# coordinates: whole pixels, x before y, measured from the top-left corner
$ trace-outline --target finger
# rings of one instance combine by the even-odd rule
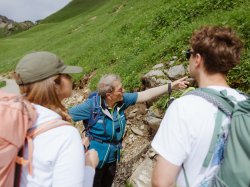
[[[184,81],[182,82],[186,85],[187,85],[191,84],[187,81]]]
[[[188,78],[188,76],[184,76],[186,77],[183,77],[177,80],[179,81],[183,81]]]
[[[86,136],[85,131],[84,133],[83,131],[81,135],[81,136],[83,140]]]

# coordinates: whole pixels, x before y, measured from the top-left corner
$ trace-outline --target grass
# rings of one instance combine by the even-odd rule
[[[0,88],[1,88],[6,86],[6,81],[0,81]]]
[[[250,83],[250,79],[248,75],[250,71],[250,57],[249,53],[250,45],[250,7],[250,2],[247,0],[237,0],[233,1],[227,0],[183,0],[179,1],[169,0],[140,0],[136,1],[126,0],[112,0],[108,1],[100,0],[73,0],[70,4],[63,9],[42,21],[38,25],[27,31],[8,37],[0,39],[0,73],[4,72],[13,71],[18,61],[23,55],[32,51],[47,50],[58,54],[67,64],[83,66],[85,74],[97,70],[95,75],[91,80],[90,87],[93,91],[97,82],[101,75],[108,73],[115,73],[120,75],[127,90],[132,90],[141,86],[140,77],[148,71],[153,66],[158,63],[170,60],[174,56],[178,56],[181,63],[186,63],[182,51],[188,47],[188,41],[190,36],[193,31],[203,25],[224,25],[233,27],[240,36],[244,39],[246,51],[242,59],[242,64],[230,72],[228,78],[230,85],[234,87],[250,93],[249,87]],[[81,79],[83,74],[74,76],[75,80]]]

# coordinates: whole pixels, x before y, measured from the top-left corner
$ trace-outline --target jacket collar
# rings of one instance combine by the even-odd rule
[[[103,113],[107,116],[113,120],[113,117],[108,109],[108,106],[105,100],[105,98],[104,100],[101,96],[99,102],[100,103],[100,107],[101,107]],[[117,112],[121,111],[120,110],[124,105],[123,101],[119,101],[121,102],[116,103],[114,107],[114,109],[117,108]]]

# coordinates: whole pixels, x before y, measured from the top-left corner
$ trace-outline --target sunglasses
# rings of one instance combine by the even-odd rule
[[[190,50],[192,49],[188,49],[186,52],[186,56],[187,60],[189,60],[191,56],[191,54],[195,53],[192,51]]]

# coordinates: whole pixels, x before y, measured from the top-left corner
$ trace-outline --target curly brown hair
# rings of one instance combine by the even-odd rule
[[[208,73],[220,73],[227,74],[228,71],[240,63],[240,59],[241,53],[243,47],[243,43],[240,39],[231,28],[219,26],[205,26],[194,32],[190,40],[190,45],[194,54],[200,54],[204,60],[204,64],[205,68]]]

